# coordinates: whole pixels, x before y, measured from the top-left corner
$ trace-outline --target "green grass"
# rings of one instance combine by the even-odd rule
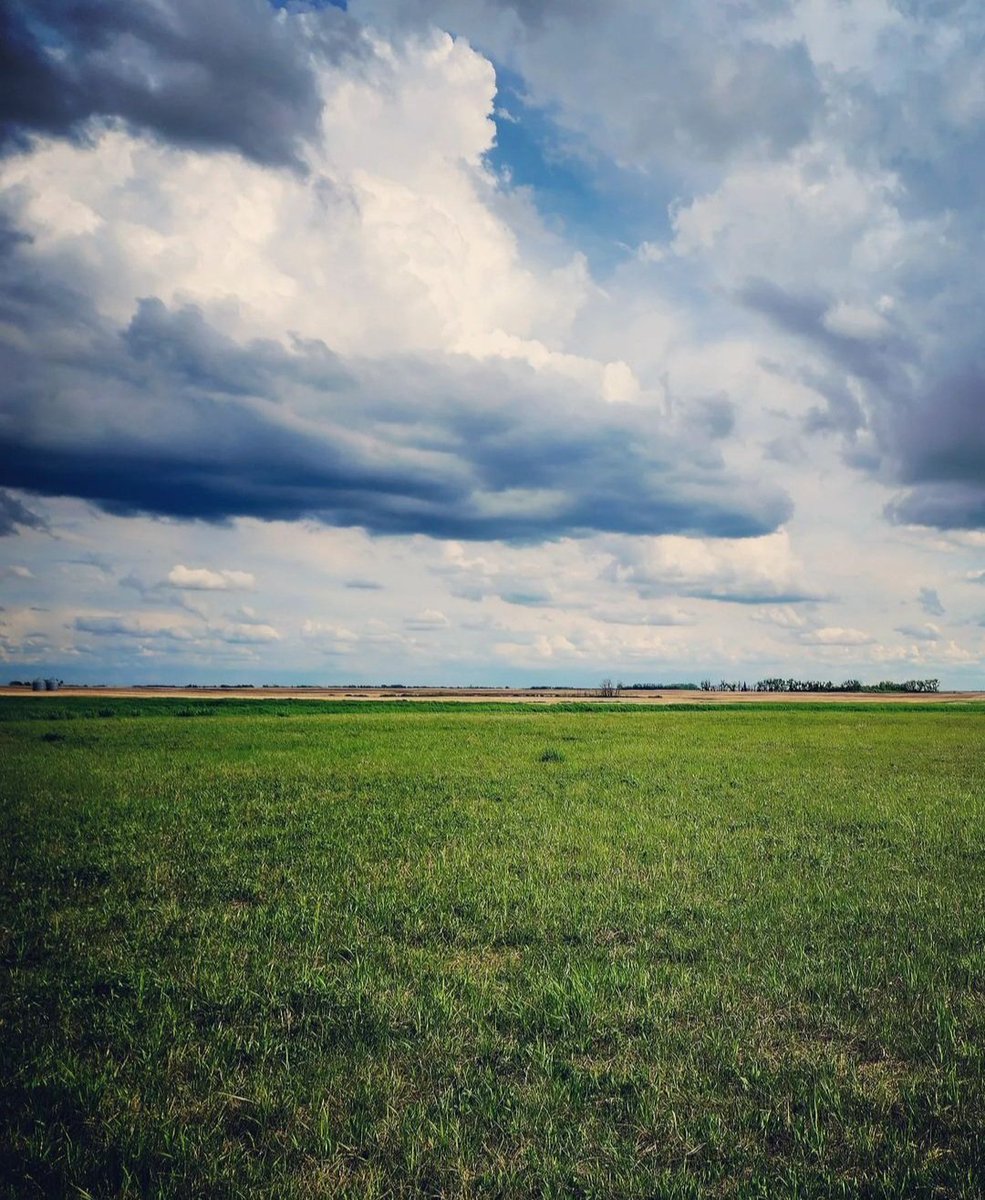
[[[0,1196],[129,1197],[970,1197],[982,1195],[985,1115],[985,709],[776,705],[706,710],[256,702],[23,699],[0,702],[2,950]]]

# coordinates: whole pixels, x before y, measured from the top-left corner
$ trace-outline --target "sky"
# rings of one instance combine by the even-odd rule
[[[420,683],[512,685],[794,677],[863,681],[937,677],[948,688],[985,687],[985,206],[985,6],[967,0],[349,0],[348,5],[211,0],[9,0],[0,11],[0,675],[91,683]]]

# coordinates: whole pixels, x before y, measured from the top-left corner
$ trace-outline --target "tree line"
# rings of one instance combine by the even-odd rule
[[[758,681],[750,686],[745,680],[736,682],[723,680],[716,684],[709,680],[703,680],[700,685],[701,691],[730,692],[760,692],[783,693],[803,692],[812,693],[871,693],[890,692],[913,693],[935,693],[939,691],[939,679],[915,679],[903,681],[885,680],[875,684],[865,684],[854,678],[840,683],[818,680],[803,680],[792,678],[772,677]]]

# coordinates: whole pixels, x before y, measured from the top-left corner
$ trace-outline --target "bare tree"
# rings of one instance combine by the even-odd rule
[[[607,698],[615,697],[618,693],[618,687],[613,682],[611,678],[606,678],[601,681],[598,693],[600,697]]]

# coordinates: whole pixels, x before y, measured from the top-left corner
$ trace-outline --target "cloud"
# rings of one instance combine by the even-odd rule
[[[908,329],[898,328],[877,310],[835,302],[818,291],[792,291],[764,279],[750,279],[738,293],[745,306],[767,317],[778,329],[809,346],[827,362],[827,368],[805,375],[824,399],[825,407],[812,409],[803,425],[807,432],[839,431],[848,438],[850,460],[874,472],[885,482],[905,487],[886,507],[886,514],[893,522],[949,529],[985,529],[985,422],[981,418],[985,386],[985,368],[964,317],[947,314],[952,326],[945,331],[927,316],[922,341]],[[865,438],[863,453],[857,453],[860,433]]]
[[[854,375],[884,385],[898,374],[911,355],[901,339],[892,337],[890,326],[884,322],[877,335],[871,325],[858,324],[850,328],[846,311],[855,313],[853,319],[861,323],[860,310],[851,310],[842,303],[833,303],[822,294],[787,290],[767,280],[753,279],[745,282],[738,295],[742,303],[767,317],[781,329],[812,344]],[[841,315],[837,321],[832,319],[832,313]],[[857,415],[858,403],[853,406]]]
[[[354,643],[359,641],[359,635],[349,628],[335,624],[314,621],[309,619],[303,622],[301,633],[303,638],[314,640],[327,638],[332,641],[344,643]]]
[[[508,590],[500,593],[500,597],[505,603],[522,607],[537,607],[553,605],[556,601],[550,592],[542,590],[522,590],[512,591]]]
[[[379,48],[363,62],[319,75],[324,102],[321,139],[309,149],[304,177],[214,155],[167,148],[116,130],[98,134],[84,148],[43,141],[2,165],[10,219],[31,235],[7,247],[1,316],[13,333],[0,348],[0,364],[22,379],[1,437],[5,479],[45,495],[75,495],[113,511],[222,522],[240,515],[361,527],[376,533],[532,541],[604,531],[754,536],[774,529],[791,511],[780,489],[728,470],[719,445],[732,428],[728,400],[680,406],[672,417],[639,388],[621,356],[593,358],[561,348],[574,315],[589,289],[583,258],[557,252],[526,258],[504,212],[518,214],[550,249],[530,211],[505,206],[482,159],[492,142],[495,81],[490,64],[466,45],[443,35]]]
[[[275,642],[281,640],[281,635],[278,630],[268,624],[251,622],[244,623],[235,623],[224,626],[214,631],[214,636],[221,641],[235,645],[260,645]]]
[[[240,590],[254,590],[256,582],[254,575],[248,572],[229,570],[214,570],[207,568],[190,568],[179,563],[168,573],[167,582],[171,587],[186,590],[221,591]]]
[[[905,637],[922,642],[939,642],[942,638],[942,633],[938,626],[930,623],[926,623],[918,626],[910,625],[899,626],[896,631]]]
[[[75,631],[100,638],[119,637],[141,641],[158,640],[202,645],[214,642],[248,646],[269,644],[281,640],[281,633],[271,625],[251,619],[214,625],[203,624],[200,620],[186,621],[167,615],[115,613],[77,616],[70,625]]]
[[[641,627],[658,627],[691,626],[696,623],[695,615],[683,609],[673,606],[647,604],[639,609],[593,609],[590,614],[592,618],[605,624]]]
[[[890,504],[889,513],[893,520],[942,528],[985,529],[985,421],[982,416],[985,399],[985,361],[971,361],[959,374],[951,371],[941,377],[925,376],[917,388],[893,396],[900,411],[892,419],[884,413],[879,433],[896,463],[896,475],[909,489]],[[977,349],[968,348],[966,352],[978,359]]]
[[[985,527],[985,423],[980,418],[985,377],[974,313],[980,304],[980,281],[972,266],[984,234],[979,212],[965,211],[965,188],[949,192],[947,198],[919,193],[919,178],[902,170],[900,158],[881,159],[874,141],[856,140],[862,131],[831,128],[806,142],[781,161],[750,161],[734,166],[713,190],[676,205],[672,213],[675,254],[702,275],[708,287],[727,288],[743,308],[768,321],[771,334],[796,344],[802,362],[791,374],[815,390],[822,402],[802,422],[807,434],[842,434],[846,462],[901,490],[885,509],[889,520],[953,530]],[[908,151],[921,159],[933,151],[923,139]],[[962,152],[952,137],[938,147],[959,156]],[[836,95],[846,83],[833,81]]]
[[[791,605],[782,605],[775,607],[763,606],[753,617],[758,621],[784,629],[795,631],[804,631],[811,627],[813,623],[810,618],[799,606]]]
[[[955,483],[925,483],[908,489],[887,505],[886,514],[895,523],[923,525],[945,530],[958,529],[985,529],[985,484]],[[955,445],[955,452],[960,453],[962,448]]]
[[[125,325],[140,299],[156,295],[171,307],[194,301],[226,333],[288,341],[291,335],[327,341],[340,352],[368,354],[439,349],[566,362],[601,379],[606,365],[560,354],[556,343],[589,290],[584,259],[537,231],[532,212],[518,197],[500,206],[496,178],[483,161],[496,136],[491,114],[495,88],[493,67],[467,45],[438,35],[397,47],[377,40],[367,61],[322,65],[318,75],[324,103],[317,140],[306,144],[304,171],[289,172],[226,154],[177,147],[119,128],[94,129],[84,145],[46,137],[0,163],[0,188],[10,221],[30,243],[30,257],[43,262],[86,297],[91,307]],[[521,245],[509,217],[535,226]]]
[[[936,590],[928,587],[922,587],[918,594],[918,601],[923,611],[929,616],[942,617],[945,613],[945,609]]]
[[[42,530],[47,529],[47,524],[44,519],[29,509],[19,500],[0,488],[0,537],[14,534],[18,527]]]
[[[34,281],[2,315],[19,324],[26,337],[0,347],[6,378],[20,381],[8,396],[8,420],[0,436],[3,483],[51,495],[76,495],[117,513],[149,513],[219,522],[236,516],[285,519],[312,517],[328,524],[361,526],[375,532],[475,538],[540,539],[595,530],[708,533],[735,538],[763,534],[785,518],[790,506],[780,492],[736,479],[694,429],[672,424],[647,407],[607,404],[570,380],[539,374],[520,362],[476,363],[461,359],[340,362],[323,344],[296,342],[290,350],[268,342],[236,343],[218,332],[193,307],[171,311],[158,300],[145,300],[121,335],[87,313],[81,299]],[[67,302],[77,309],[68,320],[60,307]]]
[[[798,603],[820,599],[820,595],[809,588],[803,579],[801,566],[792,553],[788,535],[780,531],[771,535],[740,542],[670,536],[636,541],[619,549],[609,568],[608,575],[618,582],[632,585],[640,595],[646,598],[670,594],[749,605]]]
[[[167,618],[143,617],[117,614],[107,615],[80,616],[75,619],[72,626],[76,631],[100,637],[108,637],[119,636],[138,639],[164,639],[174,641],[192,641],[193,634],[188,628]]]
[[[827,626],[808,631],[800,635],[800,641],[808,645],[823,646],[861,646],[875,643],[875,638],[863,631],[853,628],[833,627]]]
[[[25,566],[21,565],[0,566],[0,582],[10,579],[30,580],[34,578],[33,572]]]
[[[447,579],[453,596],[473,602],[491,599],[520,608],[538,609],[559,605],[570,607],[580,604],[573,591],[578,583],[569,573],[573,567],[570,543],[556,543],[552,548],[486,546],[480,549],[467,549],[457,541],[443,544],[440,564],[431,569],[434,575]],[[545,576],[552,576],[550,585],[544,583]]]
[[[324,60],[359,49],[355,27],[337,9],[297,16],[280,13],[261,0],[162,0],[154,4],[107,0],[95,4],[72,0],[16,0],[0,14],[0,71],[5,83],[0,111],[0,130],[8,140],[23,140],[30,132],[82,136],[92,118],[118,119],[176,144],[235,150],[263,163],[296,163],[298,141],[316,133],[322,104],[310,56],[314,47]]]
[[[414,617],[406,618],[404,622],[405,627],[411,630],[422,631],[445,628],[449,626],[448,618],[442,612],[431,609],[425,609]]]
[[[864,342],[885,340],[891,333],[891,326],[881,311],[861,305],[855,305],[840,301],[832,305],[823,315],[822,324],[834,336]]]

